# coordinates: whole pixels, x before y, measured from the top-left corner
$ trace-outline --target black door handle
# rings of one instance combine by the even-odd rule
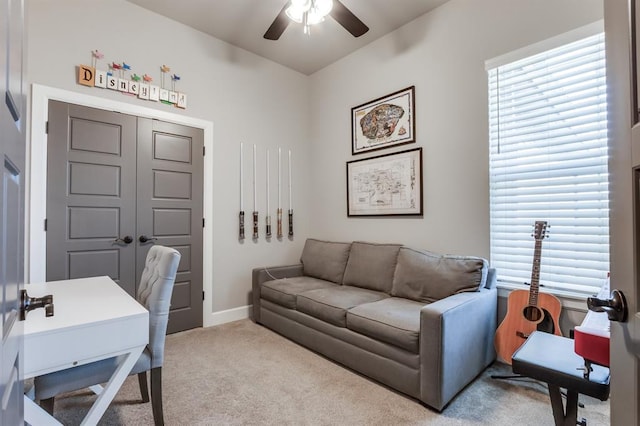
[[[599,299],[595,297],[591,297],[587,298],[587,303],[588,309],[597,312],[606,312],[610,321],[622,322],[626,322],[628,315],[628,309],[625,297],[621,291],[615,289],[611,291],[611,299]]]
[[[158,239],[154,237],[152,237],[150,238],[144,235],[142,235],[139,237],[139,241],[142,243],[145,243],[149,241],[155,241]]]
[[[20,320],[25,321],[27,312],[37,308],[45,308],[45,317],[50,317],[54,315],[53,295],[46,295],[40,298],[36,297],[32,297],[28,296],[27,291],[23,289],[21,291]]]
[[[114,241],[114,242],[121,243],[129,244],[133,242],[133,238],[132,237],[128,235],[123,238],[116,238]]]

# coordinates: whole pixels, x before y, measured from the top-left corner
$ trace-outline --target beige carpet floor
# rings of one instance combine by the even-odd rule
[[[249,320],[243,320],[205,329],[197,329],[168,336],[163,377],[165,424],[170,425],[490,425],[554,425],[546,385],[530,380],[494,380],[490,374],[510,374],[510,367],[496,362],[459,394],[441,414],[416,401],[342,367]],[[151,404],[141,404],[136,377],[130,376],[101,420],[100,425],[153,425]],[[95,397],[87,391],[80,391],[56,398],[56,416],[63,424],[78,425]],[[579,417],[587,417],[589,426],[609,425],[609,404],[581,395],[580,400],[586,407],[579,409]]]

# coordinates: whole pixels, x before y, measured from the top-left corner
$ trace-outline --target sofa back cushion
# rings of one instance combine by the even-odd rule
[[[486,260],[478,257],[440,255],[433,253],[402,247],[398,255],[398,261],[394,277],[391,295],[421,302],[428,303],[436,301],[457,293],[475,291],[484,286],[487,278],[488,264]]]
[[[302,254],[301,259],[304,275],[333,282],[338,284],[342,284],[343,276],[349,255],[351,243],[333,242],[324,241],[313,239],[307,239]]]
[[[344,275],[343,284],[384,292],[389,294],[392,288],[394,272],[396,267],[397,258],[401,245],[395,244],[380,244],[361,242],[353,242]]]

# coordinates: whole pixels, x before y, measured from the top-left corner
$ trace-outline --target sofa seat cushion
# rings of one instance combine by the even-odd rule
[[[376,302],[359,305],[349,310],[346,317],[348,329],[366,335],[370,337],[404,349],[413,353],[419,353],[420,311],[426,304],[406,299],[391,297]]]
[[[351,286],[336,286],[333,287],[307,291],[303,293],[298,294],[296,304],[296,309],[307,314],[319,319],[340,327],[346,327],[346,315],[348,310],[355,306],[381,300],[389,296],[383,293]]]
[[[301,293],[311,290],[330,288],[339,286],[331,282],[311,277],[303,276],[293,277],[280,279],[264,282],[261,287],[260,293],[261,297],[279,305],[292,309],[296,309],[296,296]]]

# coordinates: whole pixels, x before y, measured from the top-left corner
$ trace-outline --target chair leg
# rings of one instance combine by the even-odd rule
[[[51,398],[40,400],[39,404],[41,408],[42,408],[48,413],[52,416],[53,416],[54,408],[55,397],[51,397]]]
[[[144,403],[150,402],[149,395],[147,377],[146,371],[142,371],[144,372],[138,373],[138,377],[139,385],[143,404]]]
[[[151,373],[151,392],[152,406],[154,421],[155,426],[164,426],[163,414],[162,399],[162,392],[161,367],[150,369]]]

